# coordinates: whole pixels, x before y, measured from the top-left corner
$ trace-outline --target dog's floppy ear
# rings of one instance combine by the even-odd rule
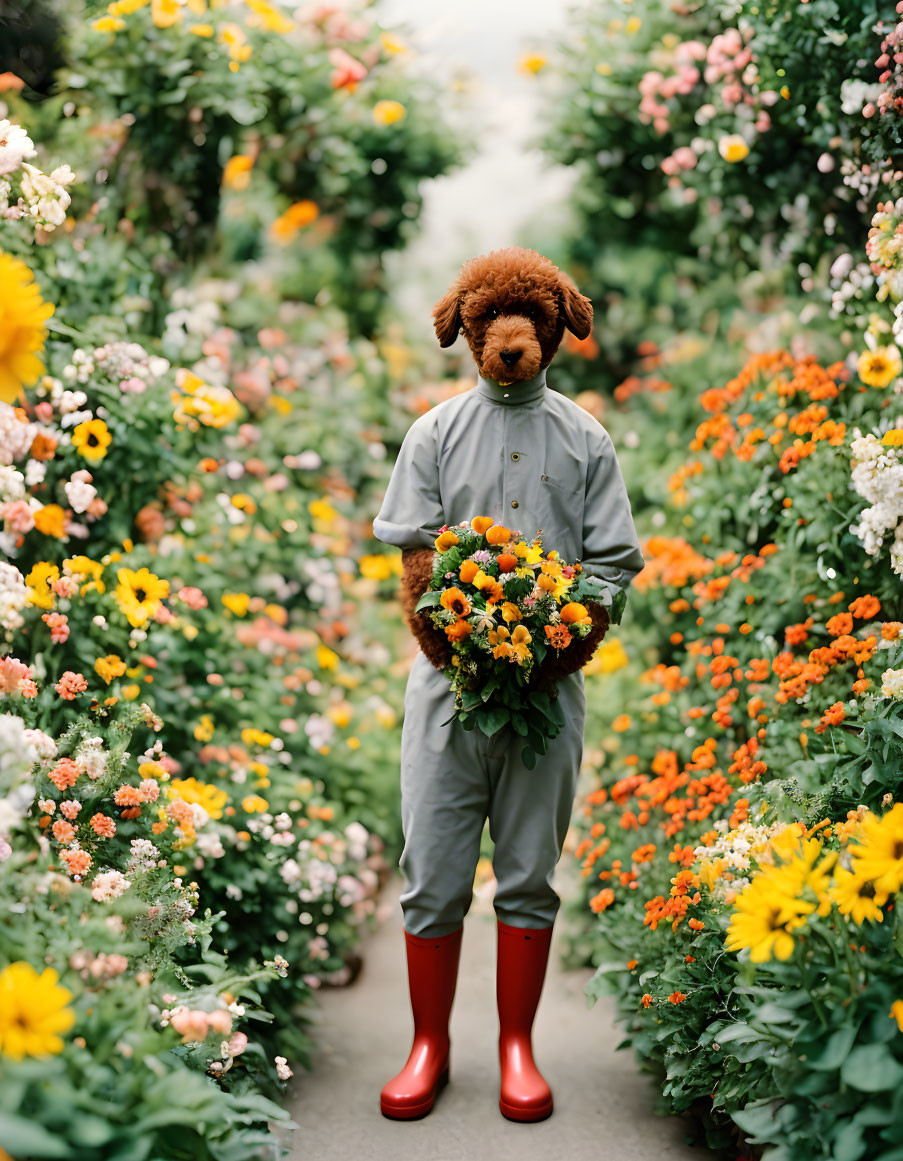
[[[461,319],[459,305],[459,288],[454,286],[434,305],[433,312],[435,330],[440,346],[444,348],[453,344],[461,326]]]
[[[590,299],[580,293],[574,281],[565,273],[559,271],[559,282],[560,286],[562,315],[566,326],[578,339],[585,339],[591,334],[593,322],[593,307]]]

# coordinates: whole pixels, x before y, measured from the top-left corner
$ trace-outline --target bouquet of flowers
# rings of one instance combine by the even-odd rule
[[[540,533],[528,544],[520,533],[495,523],[491,518],[479,516],[468,522],[440,529],[430,585],[416,604],[415,612],[426,610],[434,626],[445,634],[451,648],[451,663],[446,672],[455,693],[455,712],[443,726],[457,718],[465,729],[479,728],[489,737],[507,725],[524,740],[522,759],[529,770],[564,725],[564,716],[555,690],[539,689],[533,677],[549,650],[561,651],[590,634],[594,622],[584,601],[599,600],[599,592],[588,584],[580,562],[564,563],[554,549],[543,554]],[[619,591],[610,608],[610,619],[617,621],[627,597]]]

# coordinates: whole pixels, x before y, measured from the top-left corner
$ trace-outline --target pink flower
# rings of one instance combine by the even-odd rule
[[[244,1052],[248,1043],[248,1039],[247,1035],[241,1032],[236,1032],[230,1038],[228,1043],[229,1053],[232,1057],[236,1057]]]
[[[331,85],[335,89],[354,86],[367,75],[367,70],[364,65],[341,48],[331,48],[328,54],[329,62],[333,65],[334,71],[331,77]]]
[[[27,502],[21,500],[10,501],[0,509],[3,516],[11,531],[21,534],[29,532],[34,526],[34,520],[32,511]]]
[[[85,692],[88,688],[88,684],[84,676],[73,671],[66,671],[54,687],[62,699],[73,701],[77,694]]]
[[[68,640],[70,633],[67,616],[59,613],[43,613],[42,620],[47,624],[51,631],[51,641],[56,644],[63,643]]]
[[[32,678],[31,670],[25,663],[11,656],[0,658],[0,693],[10,693],[23,692],[22,683]]]

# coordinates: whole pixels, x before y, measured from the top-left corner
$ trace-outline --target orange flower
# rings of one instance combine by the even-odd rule
[[[460,618],[465,617],[471,612],[472,608],[471,603],[461,589],[456,587],[452,587],[443,591],[440,598],[440,603],[442,607],[454,613]]]
[[[436,538],[435,545],[436,551],[442,553],[446,551],[450,548],[459,543],[459,539],[454,531],[448,530],[443,532]]]
[[[472,626],[467,620],[460,618],[444,630],[449,640],[460,640],[469,635],[472,631]]]
[[[101,837],[113,837],[116,832],[116,825],[113,819],[101,813],[95,813],[90,820],[90,824],[95,833]]]
[[[615,901],[615,892],[610,888],[604,888],[595,896],[590,901],[590,906],[594,913],[599,913],[603,911]]]
[[[568,647],[572,640],[570,632],[565,625],[558,624],[553,626],[549,625],[544,626],[544,630],[550,644],[557,649],[562,649]]]
[[[490,544],[499,545],[507,543],[511,538],[512,534],[511,530],[500,525],[493,524],[484,533],[486,539]]]
[[[578,602],[569,602],[563,606],[560,613],[561,621],[567,624],[574,623],[585,620],[589,615],[588,609],[582,604]]]
[[[686,994],[679,991],[673,991],[668,997],[669,1002],[676,1004],[681,1002],[686,998]]]
[[[505,552],[499,555],[497,559],[497,563],[502,573],[513,571],[518,565],[518,558],[512,553]]]
[[[64,757],[59,760],[53,769],[49,772],[48,777],[61,792],[75,784],[80,772],[72,758]]]
[[[472,518],[471,523],[472,528],[478,533],[482,535],[494,524],[493,518],[482,516]]]
[[[641,1001],[643,1008],[648,1008],[652,1002],[653,998],[650,993],[646,993],[642,996]]]
[[[472,582],[474,578],[480,570],[478,565],[475,561],[469,560],[465,560],[461,565],[459,571],[459,577],[463,584]]]

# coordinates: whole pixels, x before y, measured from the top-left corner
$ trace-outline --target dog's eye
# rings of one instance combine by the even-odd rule
[[[499,309],[495,306],[490,306],[486,311],[486,317],[490,319],[494,319],[498,317],[500,313]]]

